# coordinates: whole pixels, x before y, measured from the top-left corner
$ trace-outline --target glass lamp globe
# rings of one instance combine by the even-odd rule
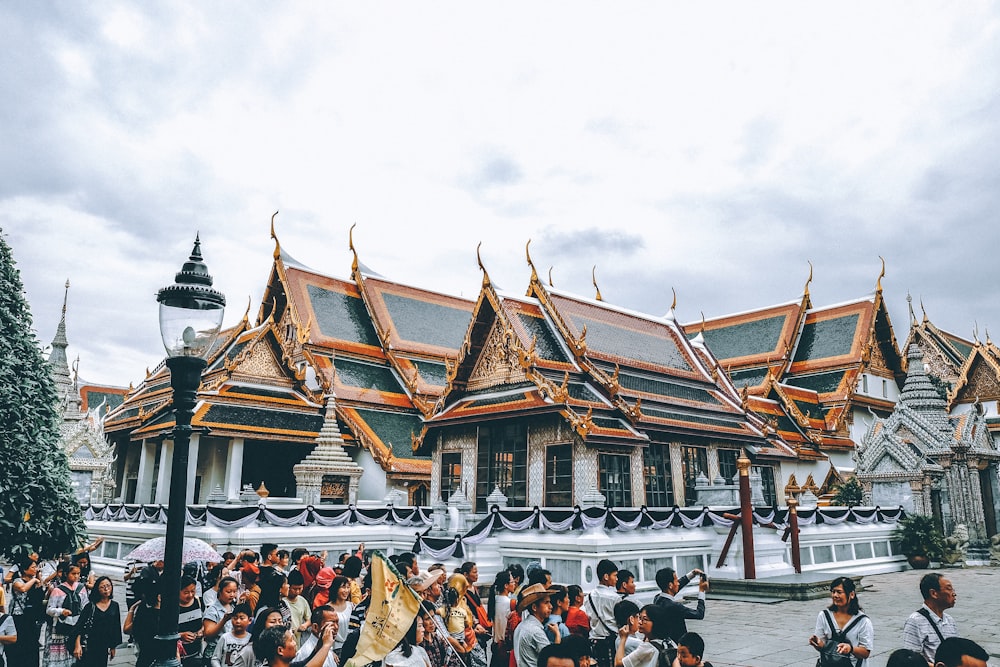
[[[183,356],[204,358],[210,350],[221,327],[225,306],[225,296],[212,288],[213,281],[201,256],[200,238],[196,237],[192,253],[175,277],[175,283],[159,290],[157,297],[159,304],[159,325],[161,338],[169,357]]]

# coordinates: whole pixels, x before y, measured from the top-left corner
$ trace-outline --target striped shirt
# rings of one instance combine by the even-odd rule
[[[934,657],[941,640],[934,628],[935,625],[942,636],[946,638],[958,636],[957,627],[952,617],[944,611],[943,617],[939,617],[925,605],[920,608],[928,610],[934,625],[918,611],[911,614],[904,624],[902,647],[920,653],[930,664],[934,664]]]

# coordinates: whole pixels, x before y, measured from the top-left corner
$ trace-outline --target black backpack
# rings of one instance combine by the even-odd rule
[[[837,652],[837,646],[841,643],[850,643],[847,639],[847,633],[865,618],[866,614],[860,614],[841,631],[837,631],[829,610],[824,610],[824,615],[831,630],[831,636],[820,650],[820,655],[815,667],[853,667],[857,661],[852,654],[842,654]]]
[[[657,667],[671,667],[676,657],[677,648],[672,641],[668,640],[649,640],[649,643],[658,651],[658,656]]]

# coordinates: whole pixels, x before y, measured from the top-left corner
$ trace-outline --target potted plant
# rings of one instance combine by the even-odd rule
[[[898,543],[900,551],[906,556],[909,564],[915,569],[926,569],[932,560],[939,560],[944,550],[944,541],[931,516],[918,514],[910,514],[899,521],[892,538]]]

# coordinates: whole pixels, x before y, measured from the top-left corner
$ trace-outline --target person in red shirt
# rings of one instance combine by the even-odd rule
[[[571,634],[584,637],[589,637],[590,627],[590,620],[583,608],[584,598],[583,592],[581,587],[577,585],[572,585],[568,587],[568,594],[570,602],[570,606],[565,618],[565,623]]]

